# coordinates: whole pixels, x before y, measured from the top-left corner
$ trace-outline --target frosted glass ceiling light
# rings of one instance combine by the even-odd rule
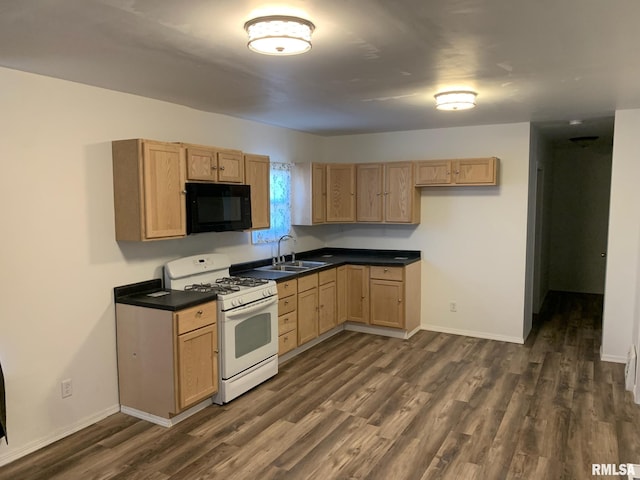
[[[258,53],[269,55],[294,55],[304,53],[311,49],[311,35],[315,28],[314,24],[307,20],[291,16],[263,16],[251,20],[245,23],[244,27],[249,37],[248,48]]]
[[[435,95],[436,103],[436,108],[439,110],[449,110],[447,111],[464,110],[474,108],[477,94],[472,91],[451,91],[447,92],[442,92]]]

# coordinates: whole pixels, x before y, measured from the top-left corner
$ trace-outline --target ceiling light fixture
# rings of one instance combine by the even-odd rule
[[[255,52],[268,55],[294,55],[304,53],[311,49],[311,35],[315,28],[313,23],[302,18],[290,16],[275,15],[273,16],[264,16],[253,19],[245,23],[244,27],[249,37],[248,48]]]
[[[442,92],[435,95],[436,103],[436,108],[439,110],[446,110],[450,111],[463,110],[474,108],[476,105],[476,101],[477,93],[469,90],[458,90],[456,91],[452,91]]]

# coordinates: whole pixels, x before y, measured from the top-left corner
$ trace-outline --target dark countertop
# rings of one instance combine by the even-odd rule
[[[270,265],[271,259],[235,264],[230,267],[230,274],[234,276],[241,276],[266,279],[279,281],[298,277],[346,264],[382,266],[404,266],[419,261],[421,257],[421,251],[327,248],[298,253],[295,259],[327,262],[326,266],[301,272],[284,272],[256,270],[257,267]],[[186,292],[181,290],[168,290],[162,289],[162,279],[155,279],[113,288],[116,303],[125,304],[171,311],[175,311],[191,307],[214,300],[218,297],[215,293]],[[165,293],[160,296],[155,296],[159,293]],[[291,260],[289,255],[286,260]]]
[[[144,307],[172,311],[180,310],[211,301],[216,300],[217,296],[215,293],[188,292],[180,290],[166,290],[162,288],[162,281],[158,279],[146,281],[122,286],[114,288],[115,303],[134,305]],[[155,296],[159,293],[165,293],[160,296]]]
[[[310,273],[314,273],[346,264],[381,266],[405,266],[421,260],[421,252],[412,250],[391,250],[357,249],[335,248],[328,247],[296,254],[296,260],[306,260],[327,262],[326,266],[302,272],[285,272],[256,270],[256,268],[270,264],[270,260],[265,260],[232,265],[230,270],[232,275],[269,279],[277,281],[303,276]],[[291,260],[289,255],[286,260]]]

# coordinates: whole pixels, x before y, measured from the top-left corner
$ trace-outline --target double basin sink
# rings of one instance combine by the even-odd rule
[[[294,261],[290,261],[268,266],[258,267],[257,270],[268,271],[272,271],[291,272],[295,273],[302,272],[322,267],[328,264],[328,262],[299,260]]]

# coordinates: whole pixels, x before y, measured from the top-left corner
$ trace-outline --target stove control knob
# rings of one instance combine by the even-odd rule
[[[237,300],[237,305],[239,306],[243,304],[243,300],[240,296]]]

